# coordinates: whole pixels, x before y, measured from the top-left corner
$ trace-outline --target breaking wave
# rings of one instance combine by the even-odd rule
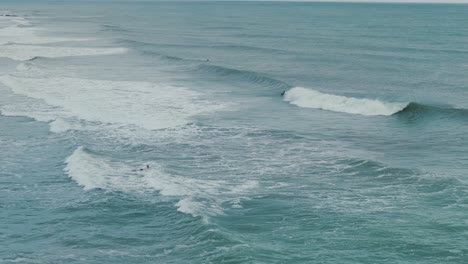
[[[284,100],[300,107],[321,109],[330,111],[371,116],[381,115],[388,116],[392,115],[401,111],[407,107],[409,103],[392,102],[388,102],[372,99],[358,98],[348,97],[323,93],[313,90],[300,87],[294,87],[286,92],[284,96]]]
[[[118,191],[132,193],[136,193],[156,191],[163,196],[175,197],[178,201],[174,203],[178,211],[196,216],[200,216],[204,217],[223,213],[223,204],[230,201],[233,206],[237,206],[234,202],[239,200],[241,196],[258,186],[257,181],[249,180],[242,183],[229,182],[222,180],[197,179],[174,175],[167,174],[161,166],[152,162],[144,164],[139,164],[112,159],[102,155],[95,153],[81,146],[76,149],[65,161],[66,165],[64,170],[67,175],[86,190],[99,189],[110,191]],[[139,170],[147,164],[151,168]]]

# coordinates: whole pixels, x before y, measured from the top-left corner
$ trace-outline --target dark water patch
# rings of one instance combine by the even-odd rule
[[[163,47],[168,48],[176,47],[185,48],[198,48],[205,47],[200,45],[186,44],[182,44],[162,43],[155,43],[140,41],[124,39],[117,41],[117,43],[122,44],[135,48],[139,49],[140,48],[159,48]]]
[[[269,53],[282,54],[291,53],[286,50],[280,49],[261,47],[256,46],[240,45],[212,45],[214,46],[209,46],[209,48],[216,49],[224,49],[242,51],[250,51],[258,53],[260,52],[263,53]]]
[[[64,233],[56,238],[58,244],[68,247],[87,249],[97,248],[104,249],[114,249],[131,252],[134,261],[141,260],[143,256],[157,256],[161,262],[166,263],[172,258],[187,259],[182,262],[190,262],[203,263],[203,259],[214,258],[221,258],[226,252],[218,247],[230,248],[241,244],[241,242],[215,225],[203,222],[201,218],[178,212],[174,206],[174,200],[161,198],[157,193],[133,194],[118,192],[108,192],[100,190],[93,190],[82,194],[74,201],[70,201],[54,211],[55,218],[44,222],[42,226],[53,225]],[[203,252],[202,256],[198,253]]]
[[[242,30],[245,28],[238,26],[213,26],[209,27],[206,27],[207,30]]]
[[[48,58],[40,56],[36,56],[32,58],[27,60],[28,61],[37,61],[46,59]]]
[[[152,51],[141,51],[140,53],[145,56],[154,57],[155,57],[162,60],[173,61],[177,62],[186,61],[197,61],[195,60],[186,59],[179,57],[175,56],[165,55],[164,54]],[[199,62],[201,62],[200,60]]]
[[[274,35],[262,34],[256,34],[246,33],[243,33],[239,34],[231,35],[234,37],[246,38],[261,39],[276,39],[280,38],[282,39],[287,37],[283,36]]]
[[[116,25],[106,24],[104,24],[100,27],[102,27],[102,31],[107,32],[114,32],[121,33],[130,32],[130,30],[128,30]]]

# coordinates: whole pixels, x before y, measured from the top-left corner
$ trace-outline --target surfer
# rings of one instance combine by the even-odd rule
[[[147,165],[143,168],[137,169],[140,171],[142,171],[150,169],[150,167],[151,166]],[[138,171],[136,170],[131,170],[134,171]]]
[[[145,168],[141,168],[140,171],[143,171],[145,169],[149,169],[151,167],[148,165],[147,164]]]
[[[284,96],[286,92],[286,90],[284,90],[281,94],[281,96]]]

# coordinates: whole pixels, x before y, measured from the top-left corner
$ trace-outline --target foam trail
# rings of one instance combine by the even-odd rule
[[[23,61],[32,59],[36,57],[58,58],[61,57],[84,56],[111,55],[114,54],[119,54],[126,53],[128,49],[122,48],[86,48],[64,47],[49,47],[45,46],[25,45],[4,45],[0,47],[0,57],[5,57],[10,59]]]
[[[37,34],[38,30],[37,28],[27,27],[19,27],[18,25],[14,25],[4,28],[0,28],[0,45],[12,43],[27,44],[41,44],[58,42],[75,41],[79,41],[88,40],[90,39],[76,38],[69,38],[55,37],[41,36]]]
[[[408,103],[390,102],[369,99],[348,97],[323,93],[313,90],[300,87],[294,87],[285,93],[284,100],[300,107],[322,109],[331,111],[370,116],[379,115],[388,116],[397,113],[407,107]]]
[[[101,156],[89,153],[84,147],[80,146],[65,160],[66,166],[64,169],[67,175],[75,181],[86,190],[97,189],[102,189],[109,190],[131,192],[129,191],[143,190],[146,188],[141,179],[141,174],[134,173],[133,169],[130,165]]]
[[[196,216],[205,216],[223,213],[222,204],[227,201],[238,201],[240,195],[244,195],[249,191],[258,187],[258,182],[249,180],[243,183],[232,183],[221,180],[215,180],[205,179],[201,180],[174,175],[169,175],[164,173],[163,169],[156,164],[151,164],[150,169],[141,171],[135,170],[144,165],[134,165],[111,159],[101,155],[93,154],[81,146],[76,149],[65,161],[66,165],[64,170],[69,177],[75,181],[86,190],[97,189],[102,189],[111,191],[134,192],[139,192],[158,191],[160,195],[173,197],[179,199],[175,205],[178,211]]]
[[[57,118],[74,118],[92,122],[97,122],[103,126],[107,124],[112,124],[128,126],[136,126],[150,130],[155,130],[180,126],[188,123],[191,116],[223,109],[225,105],[217,104],[201,99],[201,94],[183,87],[168,86],[145,82],[93,80],[73,78],[22,78],[10,76],[0,76],[0,82],[11,88],[14,93],[41,100],[51,107],[46,114],[53,120]],[[32,113],[31,117],[37,116],[37,112],[42,112],[41,109],[32,109],[27,105],[18,100],[15,104],[20,104],[16,109],[26,108]]]

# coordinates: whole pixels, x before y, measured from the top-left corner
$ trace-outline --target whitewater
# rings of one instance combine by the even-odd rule
[[[461,30],[467,22],[467,5],[223,2],[60,2],[0,3],[0,245],[0,263],[425,263],[467,263],[468,257],[467,170],[468,89],[466,31]]]

